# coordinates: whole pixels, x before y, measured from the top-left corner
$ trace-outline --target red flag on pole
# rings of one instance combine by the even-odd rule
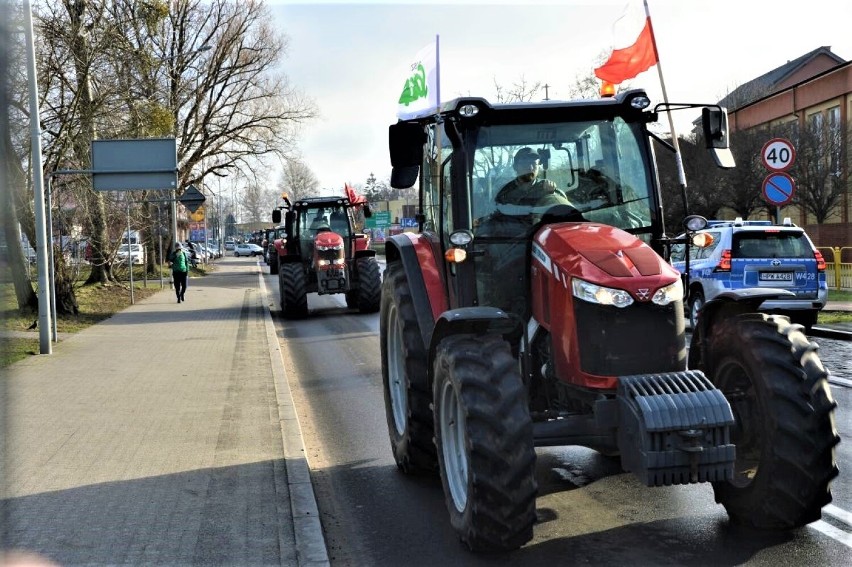
[[[608,60],[601,66],[594,70],[596,76],[605,81],[616,84],[629,80],[658,63],[658,57],[654,40],[650,17],[646,17],[645,24],[637,40],[631,46],[621,49],[615,49]]]
[[[346,196],[353,205],[360,204],[368,202],[365,197],[357,194],[354,188],[347,183],[345,183],[345,190]]]

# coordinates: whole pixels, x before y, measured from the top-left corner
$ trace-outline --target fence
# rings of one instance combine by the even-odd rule
[[[823,247],[818,249],[822,253],[827,265],[826,270],[826,278],[829,289],[844,289],[848,290],[852,289],[852,247]]]

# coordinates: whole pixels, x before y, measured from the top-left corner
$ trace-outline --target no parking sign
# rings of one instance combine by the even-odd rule
[[[791,176],[783,172],[776,172],[767,176],[762,185],[762,191],[764,199],[769,203],[778,207],[788,204],[793,198],[795,191],[795,182]]]

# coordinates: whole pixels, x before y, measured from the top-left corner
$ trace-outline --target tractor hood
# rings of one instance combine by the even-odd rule
[[[317,234],[315,238],[315,245],[318,249],[340,247],[344,244],[342,236],[336,233],[326,230]]]
[[[647,297],[647,289],[654,290],[674,282],[680,277],[678,272],[665,261],[649,246],[637,237],[615,227],[593,223],[562,223],[545,226],[536,236],[532,255],[551,271],[557,268],[564,274],[604,286],[626,290],[637,299]]]

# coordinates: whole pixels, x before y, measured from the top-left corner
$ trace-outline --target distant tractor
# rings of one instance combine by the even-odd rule
[[[354,210],[363,207],[365,216],[370,216],[367,204],[354,204],[346,197],[312,197],[298,200],[292,203],[286,198],[284,207],[273,210],[273,222],[279,224],[284,209],[284,229],[273,242],[276,258],[270,260],[270,266],[275,265],[278,275],[280,301],[284,317],[292,319],[306,317],[308,313],[307,294],[314,292],[320,295],[345,293],[347,307],[366,313],[379,311],[381,291],[381,275],[375,252],[369,248],[370,241],[367,235],[354,231]]]

